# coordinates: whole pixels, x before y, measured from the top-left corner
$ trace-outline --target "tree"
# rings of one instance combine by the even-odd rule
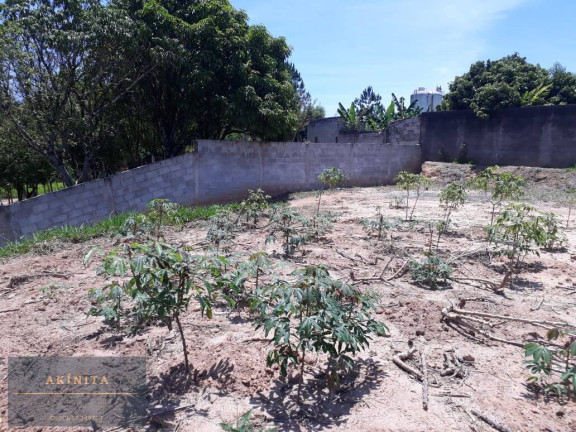
[[[523,57],[517,53],[494,61],[479,61],[471,65],[470,70],[462,76],[456,77],[449,87],[449,92],[445,95],[442,105],[442,110],[459,110],[472,109],[479,118],[487,118],[502,108],[534,105],[576,103],[576,76],[557,63],[549,71],[536,64],[531,64]]]
[[[94,161],[99,148],[112,132],[104,120],[107,110],[132,88],[138,77],[127,80],[124,74],[124,61],[133,57],[135,27],[133,22],[118,9],[104,6],[97,0],[16,0],[0,5],[0,110],[12,122],[21,139],[50,163],[67,186],[93,178]]]
[[[311,121],[321,119],[325,117],[325,110],[316,100],[312,100],[310,93],[306,90],[305,85],[300,73],[292,63],[287,63],[292,76],[292,83],[298,95],[299,99],[298,126],[298,130],[294,141],[305,141],[307,138],[307,127]]]

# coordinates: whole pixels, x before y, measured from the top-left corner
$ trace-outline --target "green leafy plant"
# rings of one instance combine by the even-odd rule
[[[153,227],[153,231],[156,239],[160,238],[162,229],[167,223],[173,224],[178,221],[180,205],[176,203],[174,203],[167,199],[154,199],[147,204],[148,211],[146,215]]]
[[[397,186],[402,190],[406,191],[406,213],[405,220],[407,221],[412,220],[417,203],[422,193],[431,185],[431,181],[422,174],[416,174],[405,171],[401,171],[394,180]],[[410,213],[409,215],[410,199],[410,191],[414,191],[416,197]]]
[[[451,222],[451,214],[464,204],[467,198],[467,192],[465,187],[463,184],[456,182],[452,182],[447,185],[440,191],[439,196],[440,205],[444,211],[443,219],[437,226],[438,235],[437,240],[436,248],[438,248],[441,236],[446,232]]]
[[[124,320],[130,332],[135,333],[148,324],[159,322],[166,324],[170,331],[175,321],[181,338],[186,369],[189,370],[189,366],[186,343],[180,317],[187,309],[192,298],[196,298],[200,305],[201,313],[212,318],[212,305],[219,293],[215,288],[221,288],[222,265],[226,265],[226,259],[222,257],[210,260],[200,256],[194,256],[183,250],[167,244],[157,242],[140,244],[136,243],[125,243],[119,248],[105,255],[101,271],[111,280],[101,289],[91,289],[89,293],[93,306],[88,313],[97,316],[102,316],[108,321],[116,325],[117,331],[122,329],[121,324]],[[88,264],[95,250],[91,250],[85,258],[84,263]]]
[[[375,236],[380,240],[384,240],[388,239],[392,244],[393,240],[392,235],[388,236],[390,232],[397,227],[399,223],[399,219],[396,218],[392,219],[386,219],[381,211],[381,206],[376,208],[377,213],[376,217],[372,218],[363,218],[359,221],[363,228],[367,233],[368,235]]]
[[[311,265],[290,274],[297,278],[293,282],[279,281],[261,291],[259,305],[260,317],[256,325],[256,329],[263,328],[266,336],[272,333],[274,349],[268,353],[267,362],[269,366],[279,364],[281,376],[286,376],[290,365],[300,366],[300,378],[298,388],[298,400],[303,380],[306,353],[312,352],[328,354],[328,365],[327,378],[329,383],[338,383],[338,369],[350,370],[354,365],[353,355],[368,347],[372,334],[383,335],[388,330],[385,325],[376,321],[372,316],[377,300],[375,294],[361,292],[358,288],[330,277],[328,270],[323,265]]]
[[[249,410],[240,417],[237,421],[235,425],[228,423],[220,423],[220,427],[226,432],[275,432],[278,430],[276,428],[266,429],[268,430],[260,429],[256,429],[253,423],[252,416],[252,410]]]
[[[567,395],[576,393],[576,329],[562,329],[554,328],[549,330],[546,335],[547,343],[529,343],[524,346],[525,356],[531,358],[525,362],[532,375],[527,379],[531,384],[536,385],[542,388],[546,394],[550,393],[554,393],[559,397],[563,397]],[[556,373],[556,377],[550,383],[550,378]],[[556,341],[561,340],[561,343],[552,344],[551,341]]]
[[[277,241],[279,237],[282,242],[282,247],[286,256],[292,256],[298,248],[309,240],[310,236],[309,228],[311,225],[310,219],[285,206],[282,210],[272,216],[270,220],[270,224],[268,232],[269,234],[266,240],[266,244]]]
[[[523,176],[505,172],[498,173],[499,166],[492,166],[487,168],[483,171],[470,182],[471,186],[483,191],[492,206],[490,225],[494,222],[495,213],[497,208],[501,206],[503,201],[508,200],[519,200],[524,194],[524,187],[526,183]]]
[[[246,223],[253,227],[257,226],[259,220],[264,214],[269,207],[269,201],[271,196],[265,194],[262,189],[257,189],[256,191],[250,190],[248,198],[241,202],[240,205],[238,219],[244,217]]]
[[[420,261],[414,260],[409,262],[409,268],[411,275],[413,281],[427,286],[434,289],[437,288],[440,282],[446,282],[451,276],[453,271],[452,267],[435,254],[431,253],[426,253],[424,259]]]
[[[232,240],[237,236],[235,231],[236,227],[234,217],[231,211],[227,209],[222,209],[213,216],[208,219],[208,226],[206,238],[212,245],[217,253],[222,249],[225,252],[229,250]]]
[[[550,239],[549,232],[551,232],[550,224],[554,221],[536,213],[534,208],[525,204],[512,204],[507,205],[504,210],[497,218],[495,222],[485,228],[490,241],[494,246],[494,252],[508,259],[505,276],[500,286],[501,290],[509,282],[513,274],[519,273],[521,264],[527,255],[532,253],[539,255],[538,248],[546,247]]]
[[[404,203],[404,197],[398,196],[393,196],[391,201],[389,201],[389,208],[393,209],[397,209],[404,208],[405,204]]]
[[[552,213],[544,213],[542,221],[546,230],[546,249],[558,249],[562,247],[567,242],[567,238],[562,229],[556,216]]]
[[[348,180],[348,176],[346,174],[341,168],[331,167],[326,169],[319,173],[317,178],[319,183],[328,188],[330,191],[334,189],[339,186],[341,186]],[[318,198],[317,215],[320,211],[320,208],[322,195],[324,190],[320,189]]]

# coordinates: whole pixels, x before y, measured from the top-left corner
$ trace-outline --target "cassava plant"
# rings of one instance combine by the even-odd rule
[[[506,257],[508,261],[504,278],[500,286],[500,291],[507,285],[513,275],[519,273],[521,264],[529,253],[539,255],[539,248],[545,248],[549,241],[550,224],[555,222],[546,220],[545,216],[536,213],[534,208],[525,204],[512,204],[507,205],[504,210],[496,219],[494,223],[485,227],[490,243],[494,245],[494,253]]]
[[[431,181],[422,174],[416,174],[401,170],[394,180],[397,186],[402,190],[406,191],[406,211],[405,220],[407,221],[412,220],[417,203],[422,193],[431,185]],[[415,200],[409,214],[410,206],[410,192],[413,191],[415,195]]]
[[[526,361],[526,366],[532,374],[528,379],[531,384],[537,386],[543,390],[545,394],[555,393],[560,399],[569,395],[576,395],[576,329],[565,329],[551,328],[546,335],[546,341],[541,343],[534,342],[524,345],[525,355],[530,360]]]
[[[451,277],[453,271],[452,267],[435,254],[431,253],[426,253],[424,259],[419,261],[415,260],[409,262],[409,268],[412,279],[414,282],[436,289],[440,283],[445,282]]]
[[[487,199],[492,204],[490,225],[493,223],[497,208],[501,206],[503,201],[521,199],[524,193],[525,180],[523,176],[511,173],[503,172],[498,172],[499,166],[492,166],[487,168],[483,171],[470,182],[471,186],[483,191]]]
[[[183,347],[185,366],[189,371],[189,365],[186,342],[180,316],[188,307],[191,299],[195,298],[200,304],[201,313],[212,318],[212,305],[219,294],[214,288],[220,284],[214,276],[217,272],[213,263],[200,256],[194,256],[183,250],[167,244],[157,242],[140,244],[136,243],[125,243],[119,248],[107,254],[103,259],[102,271],[110,280],[102,289],[90,290],[89,294],[94,306],[89,311],[89,315],[102,316],[119,330],[126,327],[132,334],[140,331],[144,326],[158,322],[165,323],[170,331],[174,322],[177,326]],[[85,264],[88,264],[95,250],[92,250],[85,258]]]
[[[281,211],[272,215],[268,232],[269,234],[265,241],[266,244],[277,241],[279,239],[281,240],[284,253],[287,256],[292,256],[301,245],[306,244],[310,237],[310,231],[311,221],[306,217],[288,207],[284,207]]]
[[[266,211],[269,207],[269,201],[271,196],[265,194],[262,189],[257,189],[256,191],[250,190],[248,198],[241,202],[238,216],[238,220],[244,218],[245,222],[251,226],[256,227],[260,218],[264,216]]]
[[[376,236],[380,240],[389,240],[392,245],[393,240],[392,235],[389,233],[399,225],[399,219],[389,219],[385,218],[381,210],[381,207],[377,207],[376,210],[377,214],[376,217],[370,218],[363,218],[359,221],[365,231],[371,236]]]
[[[146,216],[153,226],[154,237],[155,236],[157,240],[161,238],[162,229],[167,223],[172,222],[172,223],[177,222],[178,215],[178,211],[180,208],[180,204],[174,203],[167,199],[154,199],[147,204],[148,211]]]
[[[218,252],[222,250],[226,252],[229,250],[232,240],[237,236],[235,231],[236,227],[233,215],[229,210],[225,209],[219,211],[213,216],[208,219],[208,226],[206,238],[212,245],[215,251]]]
[[[447,230],[451,222],[451,218],[450,217],[454,211],[456,211],[459,207],[463,206],[467,198],[467,192],[465,187],[463,184],[456,182],[452,182],[445,186],[439,193],[439,202],[444,211],[443,219],[441,223],[437,225],[438,236],[437,239],[436,248],[438,249],[441,237]]]
[[[329,168],[325,169],[316,177],[319,183],[330,191],[338,187],[343,185],[348,180],[348,176],[346,174],[342,169],[334,167]],[[320,211],[321,201],[324,189],[320,189],[318,193],[318,198],[317,215]]]
[[[297,278],[292,282],[280,281],[261,290],[259,303],[260,317],[256,324],[257,329],[263,328],[267,337],[271,332],[274,348],[269,353],[267,359],[268,366],[279,365],[281,375],[286,377],[289,366],[299,367],[298,401],[300,396],[307,353],[324,353],[328,355],[327,380],[330,385],[338,382],[338,371],[342,370],[349,371],[354,365],[353,356],[368,346],[372,335],[385,335],[387,327],[372,317],[377,301],[375,294],[361,292],[358,288],[331,277],[326,267],[319,265],[311,265],[290,274]]]

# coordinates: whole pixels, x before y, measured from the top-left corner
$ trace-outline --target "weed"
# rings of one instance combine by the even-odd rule
[[[252,410],[249,410],[240,417],[237,421],[235,425],[228,423],[220,423],[220,427],[226,432],[257,432],[252,420]],[[277,428],[267,429],[268,430],[261,429],[257,430],[260,432],[276,432]]]

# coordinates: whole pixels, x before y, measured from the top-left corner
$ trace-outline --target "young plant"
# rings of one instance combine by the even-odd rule
[[[489,239],[494,246],[496,254],[504,256],[508,259],[505,276],[500,286],[500,291],[506,286],[513,274],[519,273],[521,264],[527,255],[532,253],[539,255],[538,248],[546,247],[549,241],[550,222],[544,216],[536,214],[534,208],[524,204],[508,204],[505,209],[496,219],[494,223],[486,227]]]
[[[441,236],[446,232],[451,222],[450,215],[464,204],[467,198],[467,192],[464,185],[456,182],[452,182],[444,187],[440,192],[439,196],[440,206],[444,209],[443,222],[437,225],[438,234],[436,248],[438,249]]]
[[[269,229],[269,234],[265,242],[266,244],[277,241],[279,236],[282,242],[282,247],[286,256],[292,256],[299,247],[307,242],[310,236],[309,229],[311,224],[309,219],[297,212],[285,206],[280,212],[276,213],[271,217],[271,221]]]
[[[150,222],[153,228],[153,232],[156,239],[159,240],[161,236],[161,231],[165,224],[172,222],[172,223],[177,222],[178,212],[180,208],[180,204],[174,203],[167,199],[154,199],[147,204],[148,212],[146,213],[146,217]]]
[[[226,432],[275,432],[278,430],[276,428],[268,429],[267,430],[261,429],[256,429],[253,423],[252,416],[252,410],[249,410],[240,417],[237,421],[235,425],[228,423],[219,423],[222,430]]]
[[[228,210],[220,210],[213,216],[208,219],[208,228],[206,238],[212,245],[217,253],[222,248],[225,252],[229,250],[232,240],[236,237],[235,228],[235,224],[232,213]]]
[[[323,170],[317,177],[319,183],[320,183],[330,191],[334,189],[339,186],[341,186],[348,180],[348,176],[346,174],[343,170],[339,168],[332,167]],[[320,208],[322,195],[324,190],[321,188],[318,194],[318,198],[317,215],[320,211]]]
[[[546,230],[546,244],[545,248],[551,250],[555,249],[559,249],[564,246],[567,241],[566,235],[564,234],[562,229],[556,216],[552,213],[545,213],[543,216],[543,223]]]
[[[567,201],[568,209],[568,214],[566,224],[566,229],[568,229],[570,224],[571,216],[572,211],[575,206],[576,208],[576,188],[568,188],[566,192],[567,192],[566,203]]]
[[[269,207],[269,201],[271,196],[265,194],[262,189],[258,189],[255,191],[249,189],[249,197],[240,203],[240,208],[238,218],[239,220],[242,216],[245,218],[245,222],[253,227],[257,226],[259,220],[264,214]]]
[[[399,219],[385,219],[381,211],[381,207],[376,207],[377,214],[375,218],[364,218],[360,219],[360,223],[368,235],[375,236],[380,240],[384,240],[389,239],[391,244],[393,242],[392,235],[388,236],[391,230],[395,229],[398,225]]]
[[[526,362],[526,366],[532,374],[528,379],[531,384],[541,386],[545,393],[555,393],[559,397],[563,397],[569,394],[576,394],[576,329],[559,329],[555,328],[548,331],[546,335],[548,342],[543,344],[537,343],[529,343],[524,346],[525,356],[531,358]],[[550,383],[549,379],[555,372],[558,376]],[[560,339],[561,345],[549,343]]]
[[[412,280],[418,283],[429,287],[433,289],[437,288],[440,282],[444,283],[451,277],[453,269],[450,265],[446,263],[438,256],[432,253],[425,253],[426,257],[421,261],[413,261],[409,262],[409,269],[411,274]]]
[[[492,206],[490,225],[493,224],[496,211],[496,208],[501,206],[503,201],[508,200],[518,200],[523,196],[524,192],[525,180],[523,176],[505,172],[501,173],[497,172],[499,166],[492,166],[487,168],[471,181],[470,185],[483,191]]]
[[[106,320],[116,325],[117,330],[121,329],[121,322],[126,321],[126,325],[132,333],[136,333],[150,323],[161,322],[166,324],[170,331],[175,321],[181,338],[186,369],[189,370],[189,365],[186,342],[180,318],[181,314],[186,311],[192,298],[196,298],[200,304],[202,314],[212,318],[212,305],[218,295],[213,286],[219,286],[214,280],[214,267],[202,257],[193,256],[182,250],[166,244],[156,242],[141,244],[125,244],[119,249],[112,251],[104,257],[102,272],[113,279],[100,290],[90,290],[89,294],[94,306],[89,311],[89,315],[104,316]],[[93,250],[85,258],[86,265],[90,260]]]
[[[402,190],[406,191],[406,215],[405,220],[407,221],[412,220],[417,203],[422,193],[431,185],[431,181],[422,174],[415,174],[405,171],[401,171],[394,180],[397,186]],[[414,191],[416,197],[410,213],[409,215],[410,201],[410,191]]]
[[[377,299],[374,294],[364,293],[357,288],[330,277],[328,270],[323,265],[311,265],[291,273],[297,279],[293,282],[280,281],[262,291],[259,303],[260,317],[255,328],[263,328],[266,336],[273,334],[274,349],[269,352],[267,359],[268,366],[279,364],[281,376],[286,376],[290,365],[300,368],[300,380],[298,386],[298,401],[300,396],[306,361],[306,354],[312,352],[328,354],[328,367],[327,376],[329,383],[338,383],[338,369],[350,370],[354,365],[353,356],[368,346],[372,335],[384,335],[388,327],[372,318]]]

